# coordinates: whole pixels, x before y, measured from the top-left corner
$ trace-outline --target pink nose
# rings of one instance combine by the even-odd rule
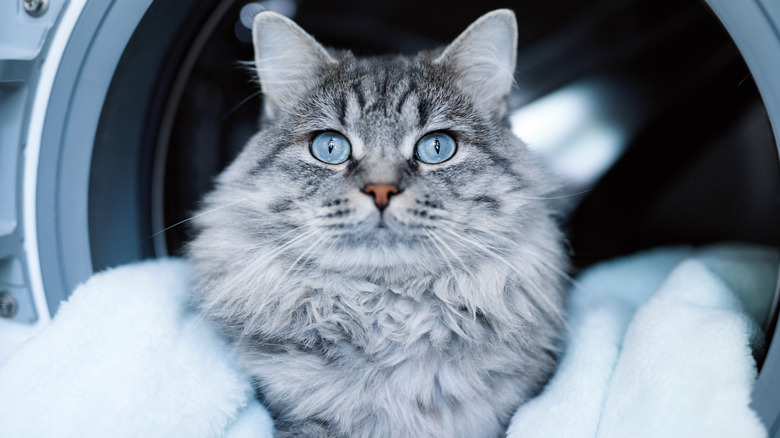
[[[368,184],[363,190],[364,193],[374,196],[374,201],[378,209],[382,211],[388,206],[390,197],[399,193],[400,191],[396,185],[392,184]]]

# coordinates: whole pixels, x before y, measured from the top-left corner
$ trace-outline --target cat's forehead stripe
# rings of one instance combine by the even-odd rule
[[[411,94],[416,91],[417,87],[417,83],[414,81],[410,81],[408,88],[402,93],[399,99],[398,103],[396,107],[396,112],[401,113],[404,105]]]
[[[357,99],[358,104],[361,111],[365,108],[366,102],[365,98],[360,81],[356,81],[352,83],[352,89]]]
[[[347,105],[347,98],[345,93],[341,93],[337,101],[337,105],[339,110],[339,123],[342,127],[346,125]]]
[[[396,110],[395,114],[400,114],[410,97],[415,96],[420,97],[420,76],[419,66],[395,60],[373,60],[373,63],[344,61],[343,70],[336,74],[335,83],[349,84],[352,92],[350,97],[356,100],[362,115],[375,114],[393,118],[397,116],[390,112],[391,108]],[[426,105],[418,113],[424,115],[428,114],[428,109]]]
[[[430,102],[426,99],[418,99],[417,105],[418,119],[418,127],[423,128],[428,122],[429,117],[431,108],[430,107]]]

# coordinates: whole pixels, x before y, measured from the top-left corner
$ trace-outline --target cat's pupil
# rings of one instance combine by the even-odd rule
[[[347,139],[342,135],[336,132],[326,131],[316,136],[310,143],[310,152],[315,158],[327,164],[340,164],[346,161],[349,157],[351,152],[351,148]]]
[[[454,139],[450,136],[441,132],[435,132],[426,135],[418,141],[415,151],[416,158],[421,161],[428,164],[439,164],[449,159],[455,154],[457,147]]]

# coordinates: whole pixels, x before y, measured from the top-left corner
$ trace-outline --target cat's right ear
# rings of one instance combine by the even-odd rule
[[[279,14],[269,11],[258,13],[254,18],[252,34],[255,54],[255,63],[264,97],[265,116],[273,120],[282,109],[297,102],[304,90],[308,90],[315,85],[318,74],[323,67],[337,63],[316,40],[291,20]]]
[[[473,23],[450,44],[433,63],[449,65],[456,74],[455,80],[459,88],[471,96],[476,104],[492,117],[498,119],[503,118],[506,113],[506,99],[513,85],[516,59],[518,34],[516,18],[513,12],[507,9],[500,9],[485,14]]]

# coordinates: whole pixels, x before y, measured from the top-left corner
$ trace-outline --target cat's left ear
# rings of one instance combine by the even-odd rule
[[[500,9],[485,14],[474,22],[447,47],[433,62],[446,65],[453,69],[456,75],[456,83],[460,90],[470,95],[478,106],[489,114],[491,118],[502,118],[506,111],[506,99],[513,85],[517,48],[517,25],[514,13],[507,9]]]
[[[265,116],[272,119],[276,117],[280,111],[296,103],[303,93],[315,86],[322,69],[337,63],[317,41],[291,20],[277,13],[268,11],[258,13],[254,19],[252,34],[255,53],[255,64],[264,96]]]

